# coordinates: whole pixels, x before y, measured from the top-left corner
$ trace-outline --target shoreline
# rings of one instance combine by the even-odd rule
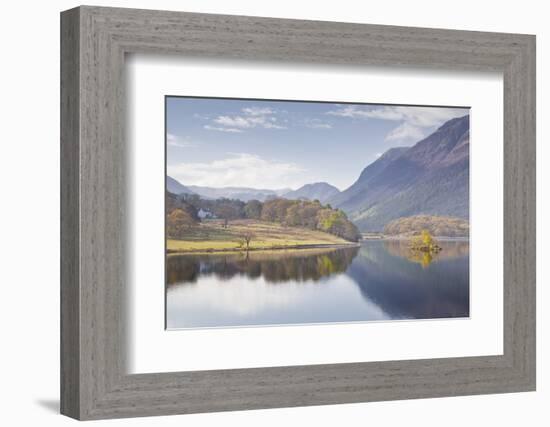
[[[166,255],[206,254],[237,253],[294,250],[323,249],[339,249],[355,247],[360,247],[363,241],[410,241],[411,236],[389,236],[379,235],[381,236],[364,237],[360,242],[317,244],[280,245],[261,247],[253,247],[248,249],[238,248],[230,248],[216,249],[212,248],[184,250],[170,249],[165,250]],[[459,237],[437,236],[433,238],[442,242],[450,242],[454,241],[461,242],[465,242],[469,241],[469,237]]]
[[[204,254],[231,253],[260,252],[265,251],[299,250],[314,249],[339,249],[355,247],[361,247],[361,242],[351,242],[347,244],[340,243],[336,244],[314,244],[292,245],[287,245],[267,247],[251,248],[247,249],[237,248],[213,249],[178,250],[172,249],[166,249],[166,255]]]
[[[411,240],[411,238],[415,236],[398,235],[396,236],[386,235],[375,235],[367,237],[363,237],[362,240],[367,241],[375,240],[390,241],[404,241]],[[468,241],[471,239],[468,237],[461,237],[439,236],[434,236],[433,239],[440,241]]]

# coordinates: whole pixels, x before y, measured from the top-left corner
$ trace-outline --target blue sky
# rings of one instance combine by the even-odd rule
[[[167,173],[185,185],[199,185],[216,187],[235,186],[269,189],[296,188],[308,183],[325,181],[343,190],[353,184],[363,169],[388,149],[399,146],[411,146],[434,131],[447,120],[468,114],[468,108],[425,107],[355,104],[224,99],[206,98],[168,97],[166,101],[167,155]]]

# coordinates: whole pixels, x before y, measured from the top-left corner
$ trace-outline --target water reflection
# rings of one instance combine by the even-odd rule
[[[392,318],[401,319],[406,318],[423,319],[430,318],[469,317],[469,241],[459,241],[439,242],[443,251],[433,255],[429,263],[423,265],[410,255],[410,251],[405,242],[385,241],[363,245],[357,259],[349,268],[347,274],[354,279],[361,290],[363,297],[377,304]]]
[[[366,241],[358,248],[259,252],[224,254],[170,255],[167,260],[167,323],[169,328],[282,324],[378,320],[385,319],[414,319],[464,317],[469,316],[469,242],[440,242],[443,250],[429,259],[419,258],[409,250],[407,242],[397,241]]]
[[[181,255],[170,255],[167,260],[167,282],[168,286],[178,283],[195,283],[199,276],[213,275],[222,280],[231,278],[237,275],[242,275],[251,279],[263,277],[267,283],[285,283],[292,280],[297,282],[318,281],[322,278],[333,274],[344,273],[359,250],[358,246],[353,248],[304,250],[284,251],[280,250],[272,251],[255,251],[243,253]]]
[[[438,252],[427,252],[411,249],[410,242],[406,240],[387,240],[383,242],[385,250],[392,255],[405,258],[414,263],[418,263],[424,268],[428,267],[433,261],[449,259],[468,256],[469,252],[469,241],[463,240],[445,241],[441,243],[443,250]]]

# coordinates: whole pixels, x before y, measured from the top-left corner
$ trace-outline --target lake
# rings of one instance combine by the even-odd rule
[[[424,319],[469,317],[469,241],[438,241],[443,251],[432,255],[408,249],[408,242],[395,240],[367,240],[358,247],[338,249],[305,249],[289,251],[257,251],[245,253],[168,255],[166,273],[167,280],[166,311],[167,329],[211,327],[225,327],[370,321],[400,319]]]

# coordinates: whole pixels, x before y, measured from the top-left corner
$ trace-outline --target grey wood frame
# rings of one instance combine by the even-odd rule
[[[82,6],[61,13],[61,413],[79,419],[94,419],[329,404],[475,394],[527,391],[535,390],[535,36],[525,35],[386,26]],[[125,300],[126,272],[124,60],[126,52],[176,54],[185,56],[286,61],[323,64],[408,66],[456,70],[486,70],[503,72],[504,86],[504,355],[493,356],[225,370],[127,375],[125,368]]]

